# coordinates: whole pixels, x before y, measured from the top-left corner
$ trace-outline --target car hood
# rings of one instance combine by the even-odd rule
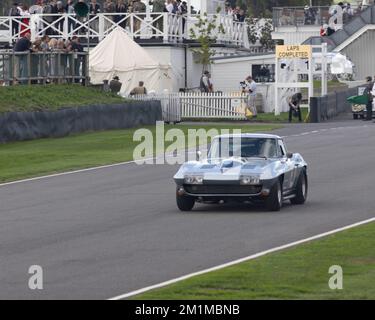
[[[242,175],[247,175],[256,176],[262,179],[271,179],[279,167],[283,165],[283,161],[279,159],[269,159],[253,158],[249,159],[239,158],[229,158],[225,159],[186,162],[180,169],[175,176],[175,179],[182,179],[187,175],[203,175],[206,180],[237,180]]]

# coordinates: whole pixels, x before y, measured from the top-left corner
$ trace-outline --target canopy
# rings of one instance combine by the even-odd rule
[[[122,28],[117,27],[102,41],[90,52],[89,61],[89,72],[92,84],[101,84],[105,80],[110,80],[117,75],[122,83],[121,94],[128,94],[134,87],[138,86],[139,81],[144,81],[146,87],[148,91],[162,92],[166,89],[170,91],[172,90],[173,75],[171,65],[163,65],[153,59],[146,50],[133,41]]]

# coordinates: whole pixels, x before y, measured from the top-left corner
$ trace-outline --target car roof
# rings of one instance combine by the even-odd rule
[[[255,138],[272,139],[282,139],[280,136],[271,134],[267,134],[257,133],[259,134],[251,133],[244,133],[240,134],[227,134],[216,136],[215,139],[218,138]]]

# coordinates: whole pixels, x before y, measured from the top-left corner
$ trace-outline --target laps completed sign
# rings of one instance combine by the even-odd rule
[[[280,46],[276,46],[276,57],[280,59],[291,59],[296,58],[307,59],[311,58],[312,52],[311,46],[309,45],[282,45]]]

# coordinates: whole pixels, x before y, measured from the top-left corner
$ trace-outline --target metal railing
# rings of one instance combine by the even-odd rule
[[[17,17],[5,16],[0,17],[0,42],[13,43],[21,36],[27,32],[31,33],[33,39],[40,37],[46,34],[51,37],[68,39],[75,35],[81,38],[88,38],[97,42],[102,40],[112,31],[117,27],[123,28],[132,39],[161,39],[166,43],[176,43],[185,40],[190,40],[190,29],[195,28],[195,24],[198,20],[197,15],[180,15],[161,12],[162,13],[148,13],[102,13],[85,17],[79,17],[73,14],[32,14],[28,16]],[[223,25],[225,33],[218,36],[218,42],[227,42],[237,46],[246,47],[248,43],[247,38],[247,24],[234,21],[233,18],[227,15],[218,15],[218,23]],[[208,15],[208,18],[213,17],[213,15]]]
[[[310,7],[307,11],[304,7],[273,7],[273,24],[275,28],[286,26],[321,26],[325,24],[329,24],[329,21],[335,11],[334,6],[318,6],[314,7]],[[347,14],[349,13],[343,11],[342,18],[344,24],[348,23],[354,18],[359,15],[360,15],[363,10],[367,9],[368,6],[363,6],[360,8],[356,5],[352,5],[351,8],[352,14]]]
[[[328,23],[330,16],[329,7],[311,7],[309,12],[305,11],[304,7],[274,7],[273,10],[273,23],[274,27],[293,26],[298,26],[311,25],[320,26],[324,24]]]
[[[0,80],[4,85],[27,84],[45,84],[50,82],[59,83],[79,83],[88,84],[88,57],[87,53],[65,52],[37,52],[33,53],[29,52],[16,52],[9,50],[0,50]]]
[[[344,42],[349,38],[354,35],[368,24],[375,24],[375,5],[369,5],[371,6],[362,7],[362,11],[361,11],[356,15],[350,21],[344,25],[342,29],[337,31],[329,36],[323,37],[319,36],[311,37],[304,41],[303,44],[314,45],[319,45],[323,43],[328,43],[328,51],[332,51],[338,46]]]

